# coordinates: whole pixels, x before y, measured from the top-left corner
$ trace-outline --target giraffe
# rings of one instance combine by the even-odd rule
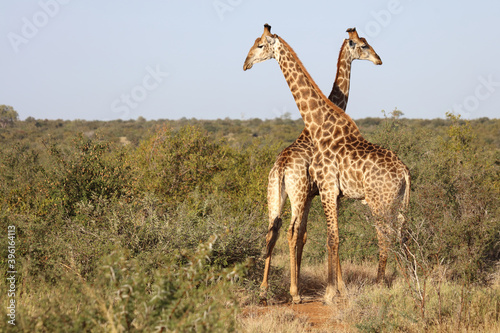
[[[301,298],[298,292],[301,261],[303,247],[306,242],[306,233],[308,212],[313,198],[319,194],[316,186],[311,181],[309,176],[308,167],[311,163],[313,154],[313,141],[305,129],[295,142],[281,152],[269,174],[268,197],[269,219],[271,226],[276,218],[281,219],[281,211],[288,194],[290,199],[292,214],[288,235],[288,239],[290,250],[291,279],[290,288],[294,303],[301,303]],[[349,92],[352,61],[356,59],[369,60],[377,65],[381,65],[382,61],[378,55],[365,39],[358,36],[355,27],[347,30],[349,38],[344,40],[340,49],[337,66],[337,72],[329,99],[343,110],[346,109]],[[268,286],[268,277],[271,259],[271,254],[277,239],[277,231],[274,238],[274,231],[271,227],[266,238],[266,258],[263,281],[261,285],[261,300],[265,305]]]
[[[344,111],[334,104],[322,93],[293,50],[282,38],[275,34],[271,34],[271,27],[265,23],[263,35],[256,39],[247,56],[242,69],[246,70],[251,69],[255,63],[263,62],[272,58],[276,59],[294,98],[305,124],[305,132],[312,137],[313,145],[313,157],[309,169],[311,180],[316,183],[327,220],[327,231],[328,267],[327,284],[324,299],[326,303],[333,303],[336,297],[343,297],[347,296],[342,276],[339,252],[338,211],[340,196],[366,201],[375,219],[379,246],[379,261],[376,279],[381,280],[384,276],[391,236],[394,232],[393,221],[398,220],[401,224],[404,218],[401,212],[409,205],[410,185],[409,169],[393,152],[371,143],[363,138],[357,125]],[[268,238],[276,237],[281,221],[278,217],[270,222]],[[297,290],[291,290],[292,297],[296,299]]]

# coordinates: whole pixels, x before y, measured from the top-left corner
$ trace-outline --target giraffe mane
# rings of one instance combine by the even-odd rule
[[[335,79],[334,83],[338,82],[337,79],[339,75],[339,71],[341,59],[341,55],[343,50],[344,50],[344,47],[348,41],[348,39],[344,39],[343,43],[339,51],[339,55],[337,59],[337,70]],[[341,110],[344,112],[345,114],[345,110]]]
[[[275,35],[288,49],[291,53],[294,58],[295,58],[296,62],[302,70],[304,74],[318,94],[323,100],[330,108],[333,112],[344,118],[350,124],[359,132],[360,132],[358,127],[351,117],[341,109],[328,99],[317,85],[314,80],[310,75],[305,67],[295,52],[292,48],[287,42],[277,35]]]

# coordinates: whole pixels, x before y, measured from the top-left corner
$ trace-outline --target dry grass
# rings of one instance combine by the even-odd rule
[[[496,269],[491,275],[491,283],[494,288],[500,289],[500,263],[499,261],[496,265]]]
[[[414,298],[403,278],[397,276],[395,269],[388,269],[385,287],[375,284],[376,274],[376,263],[368,263],[357,264],[350,262],[342,262],[344,280],[348,290],[348,301],[332,306],[332,315],[329,320],[329,325],[343,328],[339,331],[352,332],[384,332],[388,331],[401,332],[500,332],[500,267],[492,276],[490,286],[465,286],[452,281],[429,278],[424,312],[422,317],[422,308]],[[305,319],[298,316],[287,307],[273,307],[271,308],[259,308],[259,315],[243,315],[240,320],[244,332],[289,332],[294,331],[303,332],[308,331],[323,332],[310,327]],[[326,276],[326,268],[324,264],[303,266],[301,277],[301,290],[304,300],[321,299],[325,288]],[[284,251],[279,251],[273,259],[273,265],[280,267],[284,273],[277,282],[281,283],[288,288],[289,282],[288,254]]]
[[[310,332],[310,325],[306,318],[297,315],[293,310],[285,308],[274,308],[266,311],[266,308],[257,308],[248,308],[240,317],[239,322],[241,326],[241,333],[260,333],[264,332],[277,333],[300,332]]]

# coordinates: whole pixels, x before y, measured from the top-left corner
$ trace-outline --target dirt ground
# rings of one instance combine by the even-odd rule
[[[303,300],[301,304],[286,303],[274,304],[266,306],[252,306],[244,308],[243,312],[244,316],[253,316],[258,317],[268,312],[275,311],[284,311],[291,310],[299,317],[305,319],[310,326],[310,332],[329,332],[337,329],[341,330],[346,328],[342,323],[336,323],[334,319],[334,311],[333,307],[324,304],[321,298],[315,297],[310,297]]]
[[[338,325],[332,322],[332,310],[330,306],[324,305],[322,301],[318,300],[313,300],[315,301],[304,302],[300,304],[291,304],[287,306],[290,308],[300,316],[306,317],[312,328],[314,330],[326,328],[330,328],[333,324]]]

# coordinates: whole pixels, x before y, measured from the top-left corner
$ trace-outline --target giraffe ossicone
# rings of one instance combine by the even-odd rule
[[[410,179],[409,170],[397,157],[393,152],[373,144],[364,139],[354,121],[340,108],[331,102],[320,90],[290,46],[279,36],[271,34],[271,27],[266,23],[262,36],[256,40],[249,52],[243,66],[244,70],[250,69],[256,63],[273,58],[277,60],[298,107],[305,124],[304,133],[310,136],[312,144],[312,157],[309,167],[310,184],[317,185],[327,220],[328,276],[325,301],[332,302],[335,296],[346,296],[346,291],[342,276],[338,250],[339,246],[338,223],[337,216],[340,195],[366,201],[376,219],[377,232],[379,243],[379,265],[376,280],[383,280],[389,247],[388,235],[393,229],[391,225],[400,210],[407,207],[409,200]],[[302,249],[306,237],[305,224],[297,218],[297,226],[293,226],[292,236],[288,234],[292,270],[290,292],[294,300],[300,300],[297,287],[298,269],[293,267],[300,267],[300,259],[295,264],[291,254],[297,249],[296,258],[300,258]],[[270,223],[267,238],[267,254],[272,250],[272,241],[277,238],[277,231],[281,225],[280,206],[269,213]],[[278,186],[278,196],[282,203],[286,199],[281,186]],[[348,31],[350,38],[361,40],[353,28]],[[266,271],[261,289],[267,289]],[[266,270],[268,266],[266,257]]]

